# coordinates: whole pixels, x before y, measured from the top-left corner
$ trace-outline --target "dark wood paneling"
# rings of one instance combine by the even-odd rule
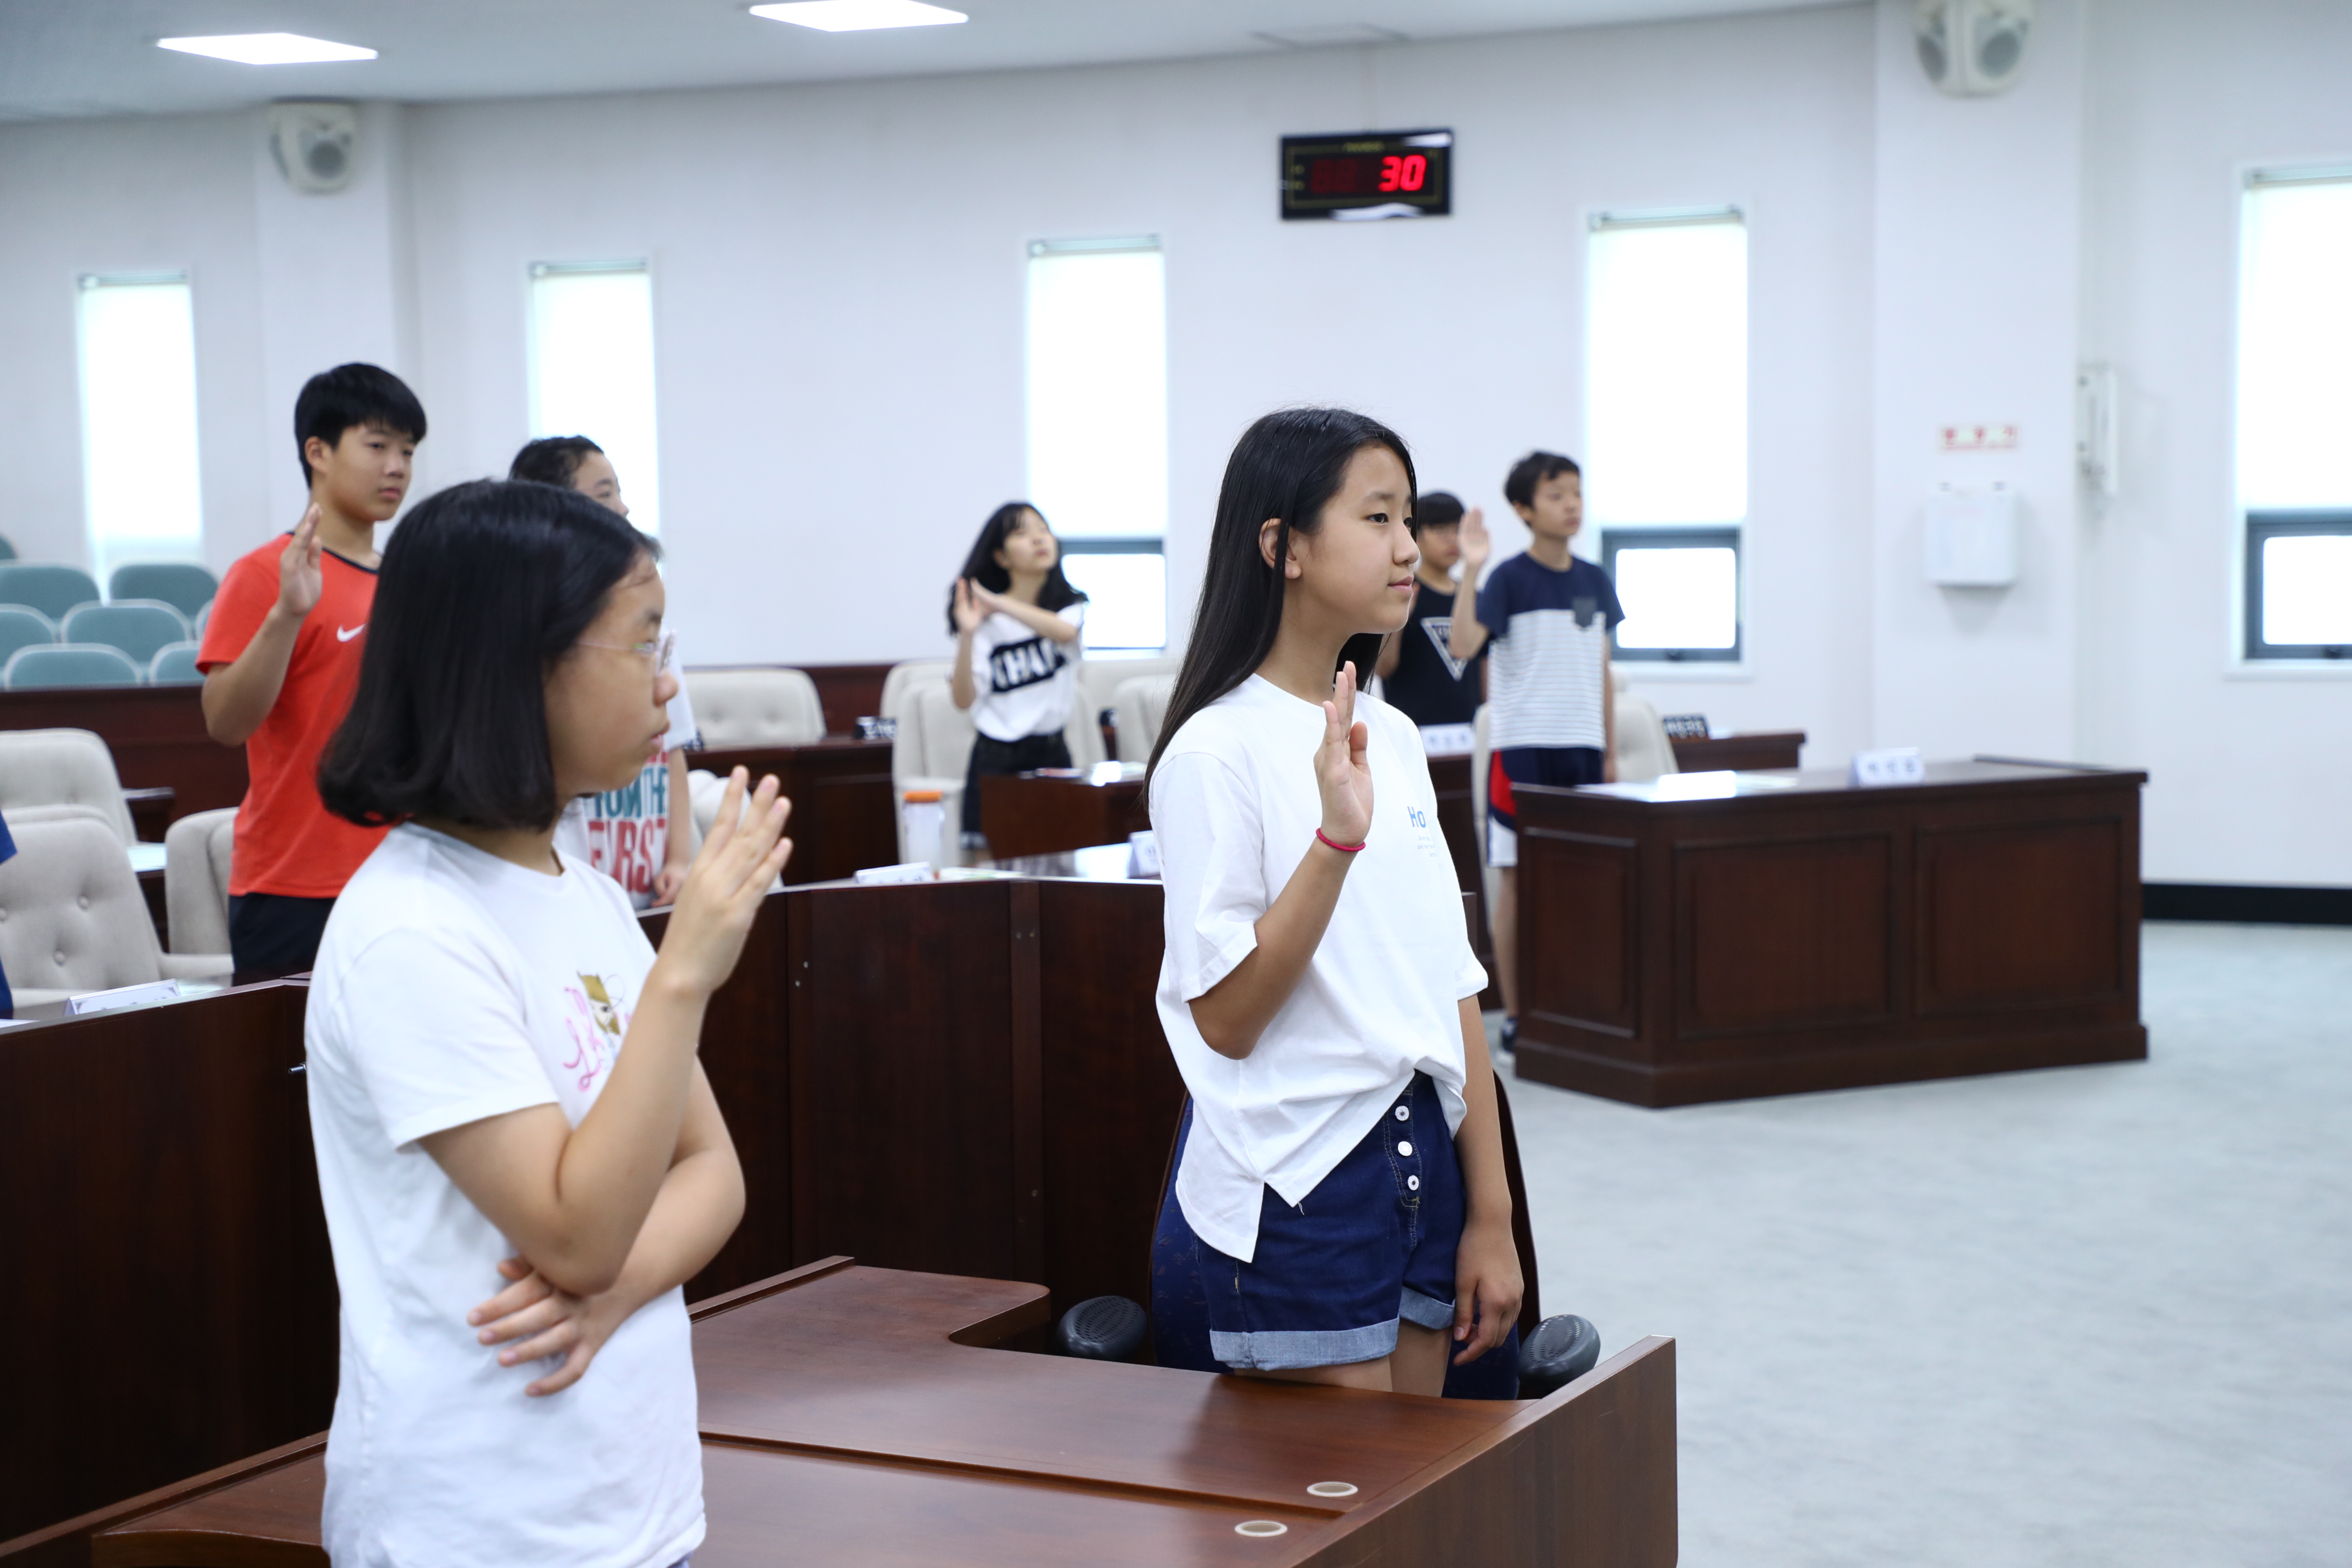
[[[1051,854],[1127,840],[1130,834],[1148,826],[1140,779],[1097,784],[1078,778],[994,775],[981,778],[981,823],[992,859]]]
[[[1043,949],[1054,956],[1041,989],[1044,1116],[1055,1134],[1046,1142],[1044,1170],[1048,1265],[1045,1280],[1061,1308],[1102,1293],[1150,1301],[1150,1240],[1160,1203],[1162,1166],[1186,1094],[1160,1027],[1153,997],[1164,947],[1161,888],[1156,881],[1118,884],[1047,881],[1036,884]]]
[[[1499,987],[1493,978],[1496,972],[1486,914],[1482,851],[1477,840],[1474,796],[1479,782],[1473,778],[1471,755],[1431,757],[1428,764],[1438,809],[1439,824],[1455,869],[1458,886],[1475,900],[1471,920],[1472,942],[1475,954],[1491,979],[1480,1000],[1482,1010],[1496,1010],[1502,1007]]]
[[[336,1353],[334,1299],[311,1162],[300,1060],[303,985],[274,983],[173,1009],[116,1014],[0,1033],[0,1248],[9,1277],[0,1300],[0,1538],[271,1447],[320,1426],[331,1401]]]
[[[795,846],[782,878],[788,887],[847,879],[862,868],[895,864],[898,857],[890,742],[835,740],[795,747],[718,748],[687,753],[689,766],[725,776],[736,765],[747,768],[753,787],[763,774],[773,773],[793,807],[786,831]]]
[[[1020,1268],[1014,1233],[1013,1022],[1008,883],[820,889],[800,894],[792,924],[793,991],[792,1024],[795,1260],[842,1251],[884,1265],[1010,1279]]]
[[[1925,1016],[2117,1000],[2122,995],[2125,929],[2121,901],[2122,823],[2111,819],[1919,830],[1916,840],[1919,953],[1917,1009]]]
[[[94,731],[109,743],[120,779],[125,788],[168,787],[174,791],[169,820],[200,811],[240,805],[248,784],[244,747],[224,747],[212,740],[204,727],[200,685],[0,691],[0,730],[68,728]]]
[[[1801,764],[1801,751],[1808,737],[1802,730],[1730,734],[1700,739],[1671,741],[1678,770],[1685,772],[1797,769]]]
[[[1893,846],[1888,835],[1877,835],[1732,844],[1696,844],[1676,846],[1677,1035],[1685,1039],[1723,1033],[1856,1023],[1889,1017],[1893,1011]]]
[[[1804,773],[1717,798],[1659,798],[1528,786],[1521,790],[1522,973],[1530,976],[1515,1068],[1519,1077],[1645,1105],[1661,1106],[1976,1073],[2144,1058],[2147,1040],[2138,1016],[2138,813],[2143,773],[1981,761],[1931,764],[1923,785],[1853,789],[1840,773]],[[1603,875],[1605,845],[1622,879]]]
[[[801,666],[816,686],[828,735],[855,736],[857,718],[879,716],[882,692],[888,672],[898,661],[881,663],[843,664]]]
[[[1640,946],[1635,889],[1636,854],[1632,840],[1550,834],[1535,875],[1528,874],[1528,857],[1523,854],[1519,881],[1523,1008],[1528,1014],[1584,1029],[1630,1037],[1641,1029],[1637,970]],[[1521,839],[1546,831],[1522,824]]]

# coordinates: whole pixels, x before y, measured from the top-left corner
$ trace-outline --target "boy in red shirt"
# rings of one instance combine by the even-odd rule
[[[344,716],[355,684],[380,563],[373,530],[398,511],[410,484],[414,450],[426,432],[425,415],[412,391],[395,376],[373,365],[352,363],[313,376],[297,399],[294,431],[312,500],[296,530],[242,556],[226,573],[212,607],[198,658],[207,731],[216,742],[247,747],[250,786],[237,815],[229,891],[230,937],[236,979],[243,982],[310,970],[334,899],[383,835],[328,814],[316,791],[319,755]]]

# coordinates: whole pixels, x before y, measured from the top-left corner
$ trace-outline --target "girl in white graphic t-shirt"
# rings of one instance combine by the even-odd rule
[[[690,1554],[704,1534],[690,1337],[680,1287],[713,1258],[741,1215],[742,1173],[696,1051],[706,1003],[732,969],[756,910],[791,850],[773,778],[761,782],[739,826],[742,773],[678,893],[658,954],[648,943],[623,890],[553,847],[562,801],[625,784],[660,747],[674,677],[659,668],[664,599],[652,542],[588,498],[541,485],[481,481],[442,491],[412,512],[387,548],[356,693],[320,771],[322,800],[352,821],[395,826],[352,879],[325,928],[305,1021],[311,1128],[341,1296],[341,1366],[326,1458],[325,1546],[338,1564],[543,1563],[666,1568]]]
[[[1224,475],[1196,620],[1147,784],[1163,874],[1166,941],[1157,1010],[1192,1100],[1174,1185],[1180,1238],[1205,1289],[1211,1354],[1239,1373],[1437,1395],[1449,1364],[1475,1361],[1507,1337],[1522,1296],[1491,1068],[1476,1000],[1486,980],[1472,951],[1416,726],[1356,686],[1380,645],[1410,615],[1419,551],[1412,531],[1415,478],[1402,440],[1378,422],[1341,409],[1294,409],[1265,416],[1243,435]]]
[[[949,626],[958,643],[950,691],[957,707],[971,710],[977,732],[963,791],[961,825],[966,848],[982,847],[980,779],[1072,764],[1065,733],[1076,690],[1076,669],[1087,596],[1069,583],[1062,569],[1058,542],[1036,509],[1017,500],[996,509],[984,525],[949,595]]]

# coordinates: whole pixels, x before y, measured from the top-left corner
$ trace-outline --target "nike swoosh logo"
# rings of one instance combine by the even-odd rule
[[[346,629],[339,626],[337,630],[338,641],[346,643],[364,631],[366,624],[362,623],[360,626]]]

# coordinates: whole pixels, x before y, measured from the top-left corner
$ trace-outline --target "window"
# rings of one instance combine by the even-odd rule
[[[2238,384],[2238,486],[2245,529],[2244,657],[2251,660],[2346,658],[2352,646],[2352,445],[2344,435],[2352,426],[2352,294],[2343,284],[2352,274],[2352,169],[2322,173],[2257,174],[2248,183],[2242,215]]]
[[[87,525],[96,575],[104,584],[116,565],[140,561],[202,559],[202,521],[192,296],[185,275],[87,276],[79,280],[78,321]]]
[[[1738,659],[1740,650],[1738,529],[1661,527],[1613,530],[1604,535],[1602,563],[1612,577],[1625,617],[1615,631],[1615,653],[1622,658]]]
[[[1167,592],[1164,549],[1167,507],[1166,342],[1163,258],[1157,238],[1032,242],[1027,267],[1027,493],[1063,542],[1066,574],[1090,597],[1086,641],[1089,649],[1157,650],[1167,643]]]
[[[613,464],[635,527],[656,534],[661,524],[650,273],[646,263],[612,264],[534,264],[530,269],[530,430],[533,437],[582,435],[598,443]]]
[[[1617,657],[1633,660],[1738,660],[1741,651],[1740,548],[1748,501],[1747,236],[1741,214],[1721,208],[1706,212],[1598,216],[1590,234],[1586,505],[1628,616],[1614,639]]]

